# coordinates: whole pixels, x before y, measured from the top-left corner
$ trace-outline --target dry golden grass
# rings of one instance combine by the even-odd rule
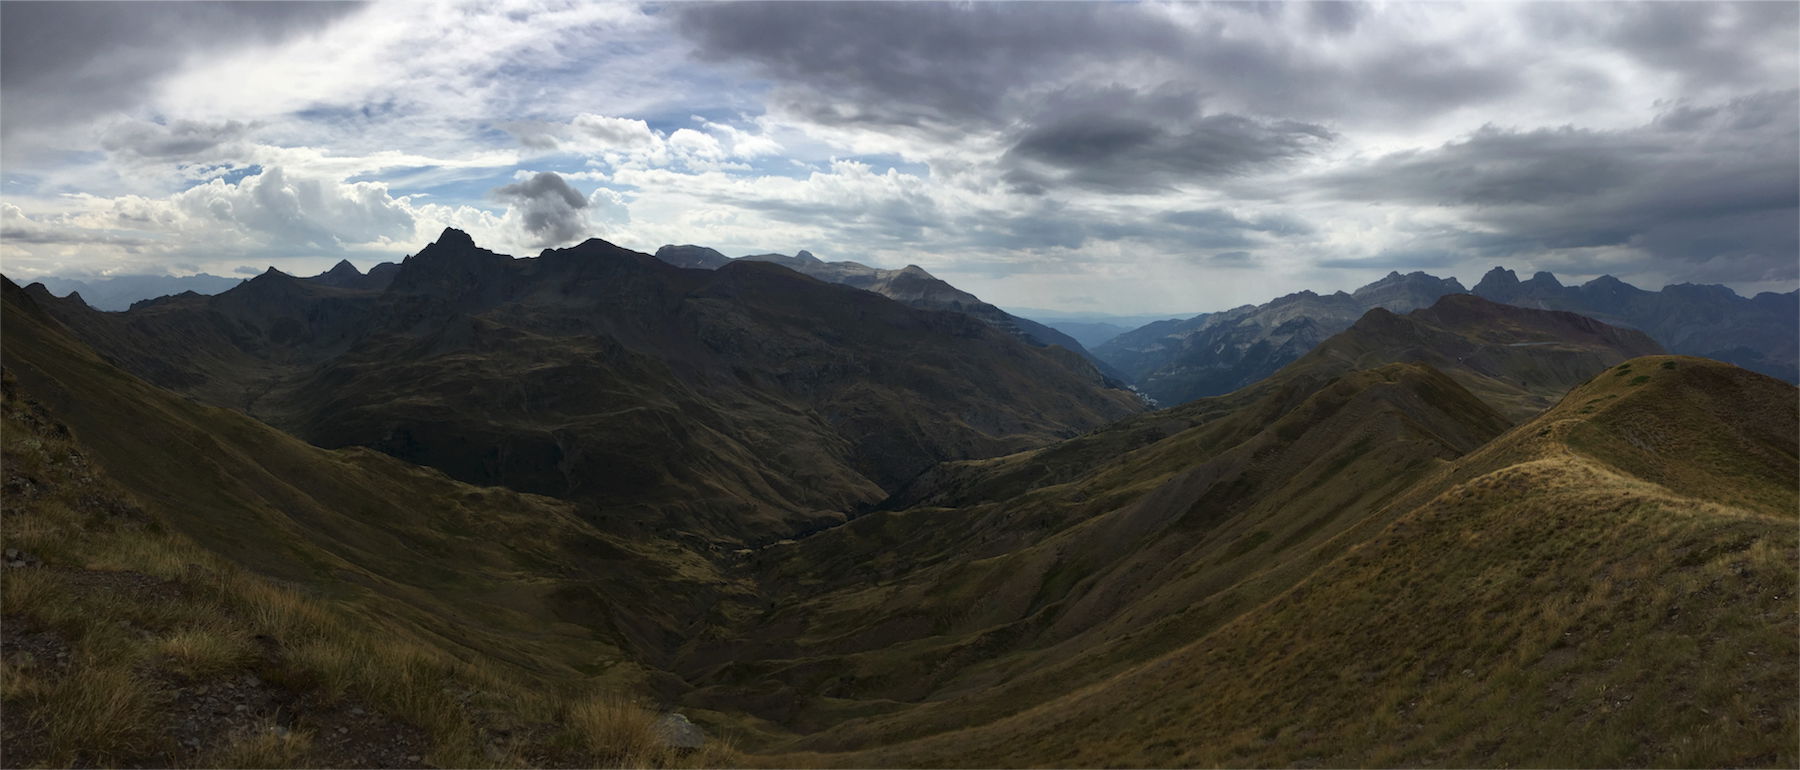
[[[159,700],[157,691],[139,674],[113,660],[100,660],[89,657],[75,659],[68,672],[45,685],[37,697],[23,700],[31,716],[45,733],[46,765],[61,766],[77,762],[108,766],[141,754],[146,746],[159,738],[152,727]]]
[[[201,678],[240,668],[250,661],[254,654],[253,644],[243,628],[220,622],[209,622],[201,625],[184,627],[157,641],[154,651],[163,658],[162,665],[171,671],[193,678]]]
[[[219,749],[204,756],[198,764],[205,767],[228,768],[282,768],[305,767],[312,750],[313,736],[309,731],[279,731],[274,724],[263,724]]]
[[[599,695],[576,702],[569,706],[564,720],[565,728],[591,754],[605,763],[616,766],[634,766],[640,764],[642,759],[659,752],[661,747],[656,728],[657,714],[620,695]]]
[[[1579,450],[1604,443],[1592,434],[1575,449],[1560,439],[1588,419],[1568,402],[1435,475],[1395,523],[1285,592],[1176,652],[1119,676],[1004,720],[828,761],[861,766],[969,765],[1280,766],[1796,766],[1800,656],[1792,635],[1800,620],[1794,597],[1800,566],[1791,514],[1796,492],[1787,486],[1785,505],[1763,504],[1774,491],[1720,502],[1673,491]],[[1714,423],[1702,437],[1671,435],[1649,446],[1664,466],[1680,463],[1683,453],[1771,452],[1772,482],[1794,480],[1794,437],[1769,449],[1758,427]],[[1637,461],[1691,490],[1721,490],[1753,464],[1703,461],[1681,465],[1680,476]],[[1793,423],[1793,388],[1751,383],[1754,397],[1736,408],[1779,426]],[[1642,389],[1639,399],[1609,409],[1658,408],[1682,393],[1650,390],[1664,370],[1659,364]]]

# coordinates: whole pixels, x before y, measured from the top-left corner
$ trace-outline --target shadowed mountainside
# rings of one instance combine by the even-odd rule
[[[829,523],[872,503],[940,460],[1005,454],[1079,433],[1141,408],[1131,393],[1107,386],[1093,369],[1065,350],[1032,347],[963,314],[925,311],[751,260],[716,271],[684,270],[598,240],[520,260],[480,249],[462,233],[452,230],[401,265],[383,290],[345,288],[270,271],[221,296],[172,296],[124,314],[105,314],[28,289],[40,303],[110,360],[153,381],[212,403],[236,407],[323,447],[362,445],[478,483],[595,502],[597,516],[632,526],[674,527],[729,540],[765,540]]]
[[[413,610],[393,609],[397,617],[408,617],[497,657],[567,671],[569,660],[623,661],[626,646],[642,657],[665,645],[675,629],[695,622],[696,617],[676,615],[689,605],[654,594],[684,594],[684,583],[704,595],[717,596],[717,576],[705,561],[668,550],[642,551],[626,537],[594,527],[568,502],[491,487],[474,487],[364,448],[319,449],[232,410],[195,403],[143,382],[96,357],[9,280],[4,285],[6,367],[27,392],[66,422],[118,483],[201,545],[273,577],[305,583],[333,583],[346,599],[411,602]],[[510,627],[471,621],[525,615],[544,620],[599,608],[583,606],[603,591],[612,606],[590,620],[603,629],[567,627],[556,633],[527,632],[534,640],[516,638]],[[640,582],[648,577],[660,583],[656,593]],[[540,579],[512,582],[522,572]]]

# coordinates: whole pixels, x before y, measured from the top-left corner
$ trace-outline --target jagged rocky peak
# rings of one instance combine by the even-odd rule
[[[462,230],[451,227],[446,227],[433,245],[437,246],[474,248],[475,243],[470,235]]]
[[[1515,284],[1520,283],[1517,275],[1513,270],[1500,266],[1496,266],[1486,273],[1482,278],[1481,283],[1509,284]]]
[[[349,277],[362,275],[364,274],[346,259],[340,261],[329,270],[322,275],[333,276]]]
[[[1557,280],[1553,274],[1547,271],[1537,271],[1527,283],[1546,287],[1561,288],[1562,284]]]

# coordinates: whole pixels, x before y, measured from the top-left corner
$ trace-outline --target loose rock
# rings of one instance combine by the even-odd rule
[[[679,712],[670,712],[660,717],[655,726],[658,737],[668,747],[685,750],[697,750],[705,744],[705,733]]]

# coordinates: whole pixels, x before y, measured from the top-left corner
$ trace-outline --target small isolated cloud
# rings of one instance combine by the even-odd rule
[[[239,275],[253,276],[260,275],[263,271],[252,266],[244,265],[233,268],[232,273]]]
[[[575,117],[570,124],[576,135],[603,150],[622,151],[639,151],[652,149],[660,144],[660,139],[649,127],[645,121],[583,113]]]
[[[562,245],[582,236],[588,230],[584,211],[589,200],[554,172],[540,172],[525,180],[496,188],[490,192],[497,199],[508,203],[531,240],[531,245],[545,247]]]

